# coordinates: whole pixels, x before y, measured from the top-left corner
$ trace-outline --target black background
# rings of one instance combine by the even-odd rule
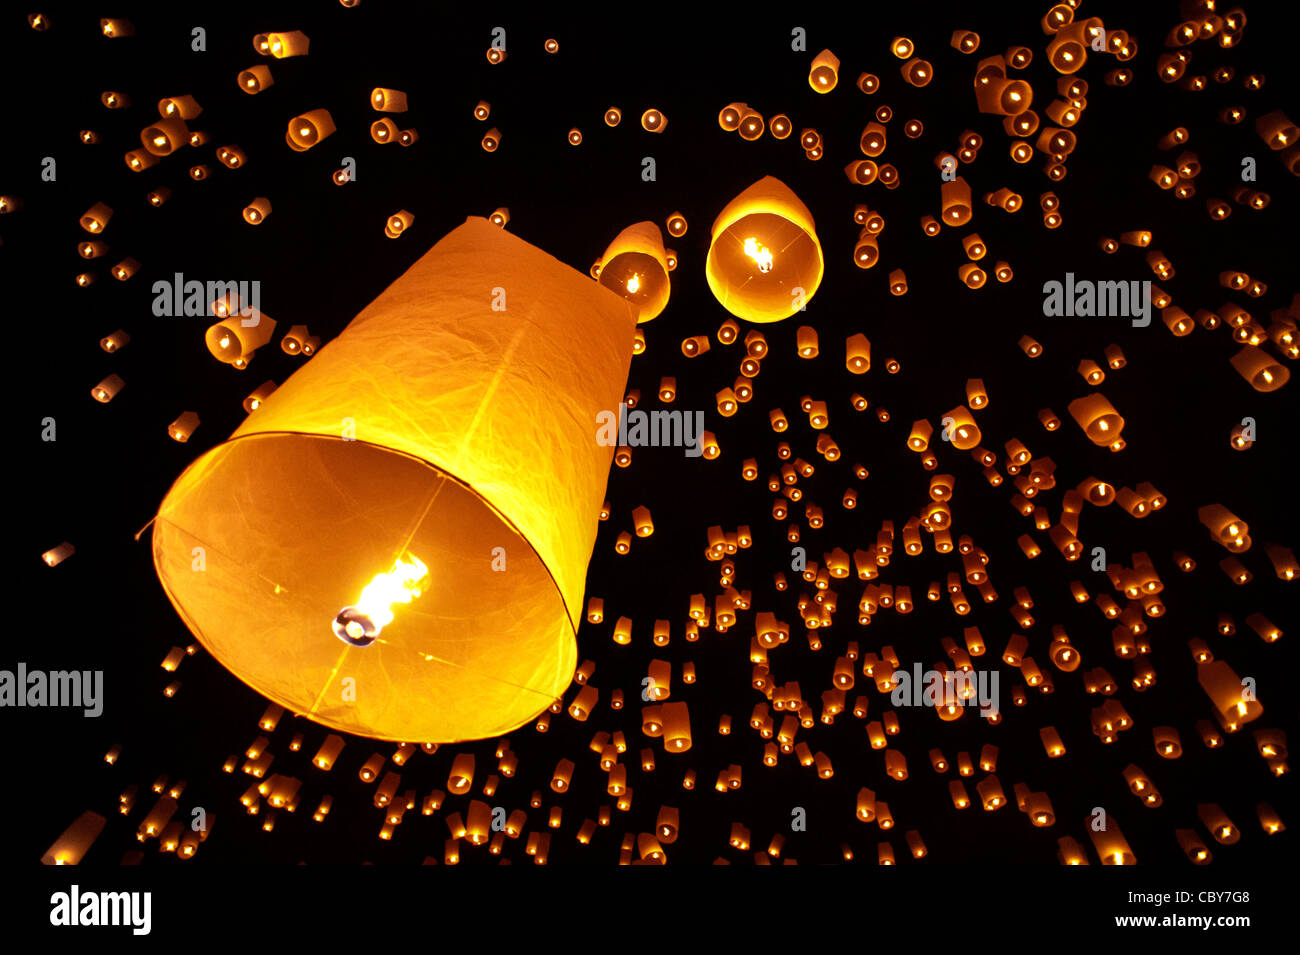
[[[86,863],[114,865],[129,848],[155,776],[187,780],[181,813],[202,805],[219,820],[194,862],[411,862],[442,857],[445,812],[464,811],[464,796],[430,819],[411,812],[388,843],[358,766],[392,745],[352,738],[331,774],[308,764],[327,730],[287,715],[272,738],[276,771],[303,779],[301,807],[267,834],[237,803],[250,778],[219,769],[254,740],[265,701],[201,651],[171,676],[157,666],[170,647],[194,642],[157,584],[143,527],[182,468],[237,427],[247,393],[298,366],[273,340],[242,373],[213,360],[202,343],[206,320],[153,317],[151,283],[161,277],[257,279],[279,330],[303,323],[326,341],[465,216],[510,207],[510,230],[584,273],[623,226],[680,210],[689,219],[668,309],[650,324],[628,382],[652,409],[660,375],[677,376],[679,409],[705,409],[723,455],[712,463],[668,449],[637,449],[630,469],[611,469],[612,514],[595,544],[586,593],[604,597],[607,623],[579,631],[579,658],[594,660],[602,707],[583,725],[557,714],[545,736],[527,726],[510,735],[521,768],[488,802],[516,809],[543,790],[528,827],[542,828],[551,804],[565,807],[549,852],[552,863],[616,863],[622,834],[652,830],[661,803],[682,809],[681,838],[666,848],[671,862],[751,861],[726,845],[733,820],[749,826],[757,852],[779,831],[800,863],[838,862],[845,842],[868,864],[885,837],[906,866],[905,830],[919,829],[935,862],[1053,864],[1063,834],[1089,846],[1085,818],[1105,806],[1142,863],[1181,863],[1175,828],[1197,828],[1196,803],[1218,801],[1245,835],[1215,859],[1249,862],[1289,858],[1294,837],[1261,833],[1254,806],[1265,799],[1289,818],[1295,783],[1270,777],[1249,730],[1294,725],[1295,599],[1263,556],[1266,541],[1295,546],[1294,383],[1268,396],[1253,392],[1227,362],[1236,348],[1224,328],[1175,339],[1160,322],[1042,318],[1042,283],[1072,270],[1083,279],[1152,279],[1139,249],[1103,256],[1097,238],[1146,227],[1178,271],[1164,286],[1188,313],[1237,301],[1263,322],[1295,292],[1297,182],[1255,135],[1252,118],[1279,106],[1298,116],[1288,41],[1298,23],[1284,5],[1254,4],[1239,48],[1195,43],[1190,74],[1232,64],[1237,79],[1195,94],[1158,82],[1154,63],[1178,4],[1087,3],[1081,12],[1138,37],[1132,87],[1103,85],[1114,58],[1093,54],[1080,74],[1091,86],[1065,181],[1049,183],[1041,159],[1014,165],[999,118],[977,113],[970,81],[978,58],[1024,43],[1036,53],[1028,71],[1039,114],[1056,93],[1038,21],[1047,4],[807,6],[760,14],[646,7],[548,15],[364,2],[115,8],[137,35],[108,41],[91,13],[51,4],[46,34],[5,13],[6,130],[0,188],[26,205],[1,221],[10,416],[18,430],[11,470],[17,565],[1,667],[105,670],[105,714],[6,709],[12,829],[5,853],[29,865],[84,808],[110,816]],[[961,568],[954,556],[895,557],[880,579],[911,586],[917,609],[856,626],[857,580],[838,584],[840,610],[820,652],[808,651],[791,591],[775,594],[771,574],[791,567],[784,523],[772,521],[765,476],[778,468],[767,409],[785,409],[795,454],[818,465],[804,497],[824,507],[828,526],[803,533],[809,556],[870,546],[883,519],[901,525],[925,503],[929,474],[903,445],[911,422],[962,404],[966,378],[983,377],[992,401],[977,417],[990,449],[1015,436],[1057,462],[1057,490],[1045,496],[1055,518],[1063,491],[1091,474],[1128,487],[1150,480],[1171,503],[1141,522],[1116,507],[1084,509],[1079,536],[1120,564],[1144,549],[1164,579],[1167,616],[1150,623],[1156,686],[1138,695],[1097,608],[1070,600],[1069,580],[1109,593],[1106,576],[1064,561],[967,456],[939,446],[940,472],[956,475],[953,529],[986,549],[999,601],[964,618],[923,598],[927,584]],[[834,760],[835,778],[824,782],[790,756],[768,770],[747,717],[760,696],[749,687],[752,616],[690,644],[681,637],[690,593],[718,594],[717,565],[703,559],[707,526],[751,525],[757,544],[736,556],[737,585],[793,626],[791,643],[771,654],[778,683],[796,679],[815,708],[845,641],[893,646],[905,665],[944,660],[940,639],[979,625],[1002,677],[1004,722],[941,724],[930,711],[898,710],[911,779],[893,783],[851,711],[798,736]],[[726,316],[702,277],[712,218],[740,190],[769,173],[787,182],[811,209],[826,257],[826,278],[803,316],[763,328],[771,349],[750,402],[731,420],[713,411],[713,393],[735,380],[741,345],[683,359],[680,339],[714,332]],[[940,211],[934,156],[971,128],[985,137],[978,160],[960,169],[975,197],[974,228],[1016,278],[972,293],[956,280],[964,229],[925,239],[917,220]],[[1000,746],[998,779],[1049,793],[1058,823],[1036,830],[1016,808],[956,811],[926,752],[977,752],[985,741]],[[1030,648],[1044,666],[1051,625],[1065,625],[1085,664],[1020,710],[1008,704],[1015,671],[996,660],[1014,626],[1006,609],[1018,584],[1034,595]],[[1215,753],[1202,747],[1193,724],[1211,715],[1186,642],[1196,636],[1258,685],[1266,714]],[[163,96],[195,95],[211,141],[136,175],[122,163]],[[1089,444],[1065,406],[1088,390],[1073,368],[1115,341],[1129,359],[1101,388],[1127,420],[1122,454]],[[689,701],[695,745],[673,757],[640,733],[638,691],[650,658],[673,661],[673,697]],[[573,839],[580,822],[612,802],[588,742],[597,729],[625,731],[634,804],[585,848]],[[1218,500],[1251,524],[1253,584],[1233,587],[1195,509]],[[879,104],[894,108],[885,157],[902,173],[898,190],[850,185],[841,171]],[[1203,166],[1194,199],[1180,201],[1147,180],[1158,137],[1184,125]],[[1110,670],[1136,726],[1109,747],[1092,737],[1081,674],[1095,665]],[[370,141],[368,93],[375,85],[406,90],[419,141],[409,149]],[[403,769],[402,790],[443,788],[455,752],[478,754],[474,796],[495,764],[492,739],[415,755]],[[717,110],[735,100],[793,117],[796,137],[747,143],[717,127]],[[1254,156],[1270,207],[1211,223],[1203,202],[1238,183],[1242,156]],[[87,264],[76,255],[79,216],[97,200],[113,206],[108,256]],[[866,272],[851,264],[858,201],[885,214],[880,264]],[[338,132],[305,154],[284,145],[287,119],[318,106],[331,110]],[[825,463],[797,403],[804,393],[827,402],[842,461]],[[276,61],[253,53],[253,33],[298,28],[312,37],[310,56]],[[936,72],[926,89],[905,86],[887,44],[907,34]],[[839,88],[821,97],[806,85],[809,57],[829,45],[842,60]],[[897,826],[889,834],[853,818],[854,794],[865,784],[890,804]],[[617,558],[612,542],[638,504],[651,508],[657,532]],[[843,338],[860,330],[872,340],[873,370],[861,378],[843,371]],[[1133,761],[1157,781],[1165,805],[1143,809],[1120,774]],[[1239,268],[1271,285],[1260,301],[1218,287],[1219,271]],[[235,89],[237,71],[266,61],[276,85],[254,97]],[[1151,727],[1176,725],[1186,750],[1176,762],[1155,755]],[[1244,454],[1228,449],[1228,430],[1246,414],[1257,419],[1258,444]],[[546,786],[557,758],[577,762],[573,791],[558,798]],[[166,424],[191,409],[203,422],[187,445],[168,440]],[[800,323],[819,329],[821,357],[796,359],[793,338]],[[1061,196],[1062,228],[1044,229],[1036,200],[1048,188]],[[109,406],[93,402],[88,389],[112,371],[128,384]],[[1025,208],[1011,216],[981,201],[1001,185],[1021,193]],[[1047,761],[1037,735],[1044,724],[1058,727],[1070,755]],[[1287,636],[1267,646],[1243,621],[1262,610]],[[822,131],[827,155],[810,163],[796,142],[807,125]],[[963,57],[947,44],[956,26],[980,32],[979,54]],[[263,226],[247,227],[239,210],[263,194],[275,207]],[[491,67],[483,56],[494,26],[506,27],[508,60]],[[404,207],[416,220],[397,242],[382,236],[385,217]],[[712,781],[731,762],[745,767],[741,790],[719,795]],[[247,167],[227,171],[212,152],[231,142],[247,150]],[[887,425],[848,406],[854,390],[891,412]],[[106,268],[129,254],[144,264],[129,282],[112,281]],[[37,557],[66,538],[78,553],[52,570]],[[670,119],[663,135],[644,133],[637,118],[653,105]],[[121,354],[104,354],[97,341],[120,326],[133,336]],[[130,818],[116,814],[117,795],[132,781],[143,791]],[[890,706],[859,674],[857,687],[875,720]],[[338,188],[329,178],[345,155],[356,158],[357,181]],[[672,620],[672,644],[656,649],[648,637],[654,618]],[[103,89],[127,91],[132,107],[110,112],[98,103]],[[633,645],[612,644],[613,619],[635,620]],[[1028,530],[1046,551],[1031,563],[1014,544]],[[1043,357],[1029,361],[1015,344],[1026,333],[1044,343]],[[1238,128],[1214,121],[1229,103],[1249,111]],[[885,276],[902,266],[909,294],[891,297]],[[883,80],[873,97],[853,86],[864,69]],[[326,823],[310,821],[322,793],[336,798]],[[174,190],[161,210],[143,199],[158,184]],[[761,480],[741,482],[740,461],[757,457]],[[806,27],[808,53],[790,51],[791,27]],[[504,135],[493,155],[478,146],[489,125]],[[1045,406],[1064,419],[1050,435],[1036,421]],[[1191,576],[1174,569],[1174,549],[1200,562]],[[1237,636],[1215,634],[1217,613],[1233,614]],[[678,664],[694,660],[699,682],[683,688]],[[146,866],[181,864],[148,844]],[[57,182],[39,180],[44,156],[57,159]],[[207,29],[207,52],[190,50],[192,27]],[[657,769],[643,775],[637,753],[654,748]],[[43,418],[57,420],[57,442],[39,440]],[[807,810],[807,832],[790,831],[793,808]],[[900,134],[912,116],[926,124],[917,141]],[[213,168],[205,183],[185,176],[198,160]],[[80,290],[72,278],[89,266],[100,281]],[[1242,89],[1248,72],[1266,74],[1262,92]],[[657,181],[641,181],[642,157],[656,159]],[[605,705],[618,686],[630,700],[621,713]],[[487,124],[470,115],[478,99],[493,104]],[[838,506],[848,486],[859,488],[855,512]],[[624,111],[617,129],[600,119],[610,104]],[[695,792],[680,787],[685,767],[698,770]],[[125,747],[115,767],[102,760],[112,742]],[[462,864],[497,860],[466,846]],[[523,840],[507,842],[506,855],[524,863]],[[101,144],[81,145],[78,130],[99,130]],[[714,731],[721,713],[734,721],[730,737]]]

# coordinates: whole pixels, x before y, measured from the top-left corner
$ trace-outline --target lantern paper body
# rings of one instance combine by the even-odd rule
[[[483,218],[471,218],[432,248],[310,361],[285,381],[229,439],[194,462],[169,490],[154,524],[154,565],[172,603],[193,632],[221,663],[268,698],[329,728],[382,739],[446,742],[500,735],[526,723],[560,697],[573,675],[585,577],[613,450],[595,441],[598,412],[619,407],[629,368],[637,313],[629,303]],[[368,647],[351,647],[333,634],[332,621],[375,577],[412,556],[428,566],[419,597],[392,606],[394,618]],[[508,289],[509,312],[492,311],[493,287]],[[192,571],[192,548],[206,547],[207,572]],[[345,679],[355,679],[355,700],[344,700]]]
[[[815,294],[824,272],[823,254],[809,210],[783,182],[769,175],[742,192],[721,211],[713,223],[711,243],[706,263],[706,276],[710,289],[721,304],[736,317],[760,324],[781,321],[796,313]]]

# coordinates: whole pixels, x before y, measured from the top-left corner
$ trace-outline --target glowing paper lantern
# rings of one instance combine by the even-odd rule
[[[100,202],[92,206],[80,219],[80,225],[84,230],[93,234],[99,234],[103,232],[113,214],[113,210],[104,203]]]
[[[277,386],[275,382],[268,380],[261,385],[244,400],[242,406],[246,413],[251,413],[256,410],[275,389]]]
[[[796,347],[799,357],[807,359],[815,357],[819,354],[819,344],[816,330],[810,326],[801,326],[796,332]]]
[[[760,138],[765,128],[765,123],[761,114],[753,110],[747,110],[744,114],[738,132],[741,138],[747,141],[754,141]]]
[[[75,546],[66,541],[56,547],[49,550],[42,554],[42,559],[47,566],[53,567],[60,563],[75,552]],[[109,762],[114,761],[110,758]]]
[[[931,64],[927,61],[918,57],[909,60],[900,67],[900,71],[904,79],[908,84],[918,88],[928,85],[932,78],[933,72]]]
[[[289,121],[286,134],[286,143],[296,151],[306,151],[333,133],[336,127],[327,109],[316,109],[295,117]]]
[[[1248,524],[1222,505],[1215,503],[1198,508],[1198,520],[1210,530],[1212,537],[1230,551],[1236,553],[1249,550],[1251,543]]]
[[[782,321],[794,314],[813,297],[821,281],[824,269],[822,251],[809,210],[782,181],[768,176],[750,186],[724,207],[713,223],[705,276],[715,297],[733,315],[751,322],[766,323]]]
[[[1068,408],[1075,421],[1093,443],[1099,446],[1108,447],[1113,451],[1121,451],[1125,444],[1121,434],[1124,424],[1124,420],[1104,396],[1099,391],[1071,402]]]
[[[396,238],[403,234],[412,224],[414,215],[406,210],[401,210],[386,219],[384,233],[387,238]]]
[[[864,228],[860,234],[854,249],[854,262],[857,267],[865,269],[873,268],[879,259],[879,250],[878,243],[874,235]]]
[[[847,338],[846,343],[846,367],[852,374],[865,374],[870,368],[870,343],[864,334],[858,333]]]
[[[245,221],[250,224],[255,225],[260,224],[271,212],[270,200],[265,197],[257,197],[243,210],[242,214]]]
[[[234,169],[239,168],[246,162],[247,158],[243,150],[237,145],[220,146],[216,151],[217,159],[229,168]]]
[[[115,374],[110,374],[92,389],[92,396],[101,403],[106,403],[112,400],[124,385],[124,381]]]
[[[310,40],[302,31],[289,31],[281,33],[270,33],[266,35],[267,51],[277,59],[307,54],[309,50]]]
[[[653,108],[649,108],[643,112],[641,119],[642,128],[647,131],[653,133],[661,133],[666,127],[668,123],[667,117],[660,110]]]
[[[619,233],[606,249],[600,260],[598,282],[625,298],[639,309],[638,323],[646,323],[658,316],[667,305],[671,290],[668,275],[668,264],[659,227],[654,222],[646,221],[629,226]]]
[[[194,412],[187,411],[178,416],[168,427],[168,435],[178,442],[183,443],[187,441],[200,424],[199,416]]]
[[[838,71],[841,61],[827,48],[822,51],[812,61],[808,81],[811,88],[817,93],[827,93],[833,90],[838,82]]]
[[[331,729],[391,740],[455,741],[503,734],[536,717],[561,696],[573,675],[584,582],[614,443],[596,441],[599,412],[617,408],[630,364],[635,315],[626,304],[529,244],[479,218],[472,218],[437,244],[268,398],[226,441],[200,458],[182,474],[163,501],[154,526],[154,561],[163,587],[186,623],[217,660],[270,699]],[[493,288],[507,290],[509,322],[493,306]],[[206,547],[207,573],[192,573],[193,547]]]
[[[254,95],[268,88],[275,83],[269,67],[264,64],[260,64],[241,71],[237,75],[237,83],[240,89],[249,95]]]
[[[370,104],[373,109],[382,112],[405,112],[407,108],[407,93],[389,88],[375,87],[370,94]]]
[[[183,118],[179,116],[173,116],[159,121],[141,131],[140,137],[142,144],[149,153],[156,156],[166,156],[188,142],[190,133]]]
[[[942,219],[945,224],[952,226],[966,225],[972,217],[971,194],[970,187],[962,177],[958,176],[953,181],[944,181],[941,185],[941,197]]]
[[[972,450],[978,447],[982,434],[972,415],[964,406],[958,406],[947,412],[944,418],[949,419],[942,422],[946,428],[950,429],[948,435],[954,447],[959,450]]]
[[[1230,720],[1240,724],[1250,722],[1262,715],[1263,707],[1251,694],[1245,692],[1243,683],[1229,664],[1221,660],[1197,663],[1198,682],[1215,707],[1218,714],[1226,721]]]
[[[205,335],[205,341],[211,354],[223,363],[234,364],[242,361],[245,367],[255,350],[269,341],[276,325],[274,320],[257,310],[250,307],[248,316],[229,315],[220,322],[209,327]]]
[[[101,833],[106,823],[105,817],[91,811],[85,811],[71,824],[49,848],[40,861],[45,865],[78,865]]]
[[[120,281],[125,281],[138,271],[140,263],[132,257],[128,257],[112,267],[110,271],[114,278]]]
[[[1236,843],[1240,838],[1240,830],[1236,828],[1221,807],[1216,803],[1202,803],[1197,805],[1198,816],[1205,827],[1220,844],[1230,845]]]
[[[178,117],[187,120],[195,118],[203,112],[203,108],[192,95],[162,98],[158,103],[157,108],[160,116],[165,118]]]
[[[1270,392],[1276,390],[1286,384],[1290,376],[1290,370],[1275,360],[1271,355],[1259,348],[1252,345],[1247,345],[1229,359],[1234,368],[1257,392]]]

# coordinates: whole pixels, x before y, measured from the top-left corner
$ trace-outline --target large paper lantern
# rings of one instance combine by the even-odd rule
[[[397,741],[446,742],[503,734],[531,720],[561,695],[573,676],[585,578],[614,449],[596,441],[599,413],[619,407],[630,364],[637,311],[615,294],[483,218],[471,218],[440,241],[260,405],[228,440],[196,460],[173,485],[159,509],[153,532],[154,565],[168,597],[200,642],[243,682],[290,710],[336,730]]]
[[[713,223],[705,273],[710,288],[720,303],[735,316],[758,324],[782,321],[797,312],[810,300],[821,282],[824,269],[823,255],[810,211],[782,181],[768,175],[742,192],[721,211]]]

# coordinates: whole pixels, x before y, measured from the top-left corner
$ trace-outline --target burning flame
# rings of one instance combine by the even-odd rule
[[[765,247],[760,247],[756,239],[751,237],[744,240],[743,247],[745,254],[752,258],[756,263],[760,272],[766,273],[771,271],[773,264],[773,253]]]
[[[390,571],[376,575],[362,591],[356,604],[341,611],[335,621],[336,634],[354,645],[363,646],[373,641],[383,629],[395,619],[392,605],[409,603],[421,594],[420,584],[427,577],[428,567],[414,555],[406,559],[398,558]]]
[[[393,621],[394,615],[390,605],[397,603],[409,603],[421,594],[418,584],[427,576],[427,566],[413,555],[409,561],[399,559],[395,561],[392,570],[376,575],[364,589],[356,605],[358,609],[370,616],[380,629]]]
[[[629,294],[636,294],[640,287],[640,279],[639,275],[634,273],[627,281],[626,287]]]

